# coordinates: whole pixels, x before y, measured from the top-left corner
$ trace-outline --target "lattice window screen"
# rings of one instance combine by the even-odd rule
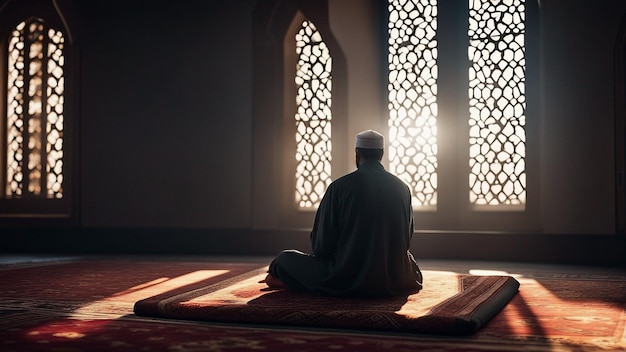
[[[402,179],[410,186],[413,197],[412,202],[414,207],[435,208],[437,203],[437,79],[438,75],[437,58],[438,54],[436,37],[437,23],[437,0],[389,0],[389,88],[389,148],[390,171]]]
[[[526,200],[525,145],[525,49],[524,43],[525,29],[525,0],[469,0],[469,44],[468,53],[471,64],[469,71],[469,94],[470,130],[469,137],[470,147],[469,202],[475,205],[524,205]]]
[[[295,199],[298,208],[317,208],[324,193],[331,181],[331,154],[332,150],[331,137],[331,98],[332,78],[331,74],[332,62],[329,50],[315,26],[309,21],[303,21],[300,29],[295,36],[297,60],[295,81],[297,88],[296,102],[297,106],[297,111],[295,115],[296,127],[296,141],[297,147],[295,156],[297,161]]]
[[[61,32],[48,28],[42,20],[36,19],[20,23],[11,33],[8,41],[7,80],[7,141],[6,198],[38,197],[47,198],[63,198],[63,148],[64,58],[63,54],[64,38]]]

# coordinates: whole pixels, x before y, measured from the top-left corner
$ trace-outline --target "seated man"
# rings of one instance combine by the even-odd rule
[[[403,181],[386,171],[381,163],[384,147],[384,137],[377,132],[370,130],[357,134],[355,146],[357,170],[332,182],[319,205],[310,238],[312,247],[312,255],[295,250],[284,250],[271,262],[265,282],[269,287],[337,296],[368,297],[403,295],[422,289],[422,274],[409,249],[413,232],[413,216],[410,190]]]

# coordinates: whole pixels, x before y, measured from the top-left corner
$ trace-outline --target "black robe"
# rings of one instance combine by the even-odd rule
[[[418,266],[409,250],[413,232],[413,216],[410,191],[405,183],[385,170],[380,162],[370,160],[361,164],[357,170],[334,181],[327,190],[318,209],[311,235],[312,255],[294,251],[286,251],[277,257],[270,266],[270,274],[279,278],[288,288],[338,296],[391,296],[414,292],[422,288],[422,276]]]

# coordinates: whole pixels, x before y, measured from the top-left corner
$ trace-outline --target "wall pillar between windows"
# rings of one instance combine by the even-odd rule
[[[341,134],[333,135],[333,142],[338,141],[343,143],[334,149],[335,154],[341,154],[347,163],[338,166],[337,173],[333,168],[333,179],[355,170],[354,139],[356,134],[362,131],[370,129],[376,130],[388,137],[388,122],[389,116],[387,91],[388,73],[387,54],[387,1],[371,0],[341,0],[329,2],[329,17],[330,26],[345,55],[346,65],[347,85],[345,127]],[[383,156],[383,164],[388,167],[388,158]],[[358,33],[357,41],[354,37]]]

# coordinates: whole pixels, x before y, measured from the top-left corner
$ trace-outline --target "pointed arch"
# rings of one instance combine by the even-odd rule
[[[31,17],[42,18],[53,28],[64,33],[66,41],[69,45],[74,45],[74,36],[66,16],[65,12],[56,0],[46,0],[42,1],[30,0],[7,0],[0,8],[0,33],[7,33],[21,22]]]

